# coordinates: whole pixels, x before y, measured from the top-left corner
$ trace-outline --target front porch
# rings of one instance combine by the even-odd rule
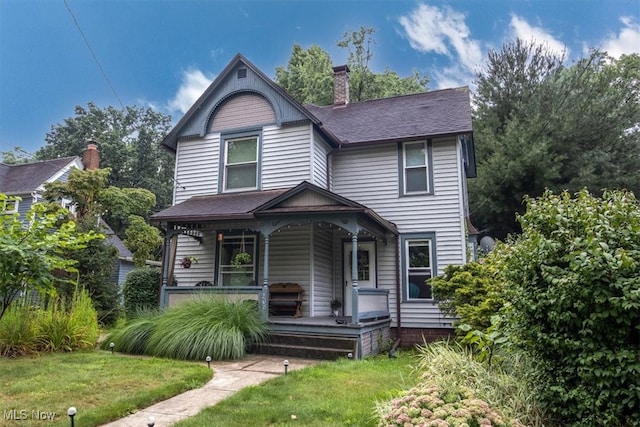
[[[387,346],[391,339],[390,332],[391,322],[389,308],[389,294],[387,289],[357,288],[353,290],[351,316],[320,316],[312,317],[276,316],[269,313],[269,286],[224,287],[212,286],[167,286],[162,288],[161,297],[161,306],[171,306],[203,294],[212,294],[232,300],[255,300],[263,318],[268,320],[271,326],[270,336],[266,343],[253,350],[261,353],[281,355],[285,357],[315,357],[326,359],[345,357],[360,359],[368,355],[375,354]]]

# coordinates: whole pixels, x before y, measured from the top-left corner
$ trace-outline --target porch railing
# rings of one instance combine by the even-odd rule
[[[260,309],[263,318],[268,319],[268,304],[269,292],[268,287],[264,286],[227,287],[209,286],[167,286],[162,288],[161,295],[161,307],[171,306],[175,304],[195,297],[199,294],[208,294],[223,295],[227,298],[233,300],[256,300]]]
[[[388,317],[390,315],[389,308],[389,289],[383,289],[363,287],[355,287],[353,290],[353,296],[352,300],[354,304],[351,312],[355,314],[352,317],[352,322],[355,323],[366,320]]]
[[[223,295],[227,298],[237,300],[256,300],[263,319],[269,319],[269,288],[265,286],[252,286],[240,287],[230,286],[226,287],[210,286],[167,286],[162,288],[161,295],[161,306],[166,307],[195,297],[199,294],[210,294]],[[390,316],[389,307],[389,290],[373,288],[357,287],[353,289],[352,323],[356,324],[362,321]]]

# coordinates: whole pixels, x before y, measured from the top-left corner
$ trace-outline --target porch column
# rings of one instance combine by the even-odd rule
[[[352,258],[351,262],[352,264],[351,268],[352,276],[351,278],[352,282],[352,323],[359,323],[358,308],[358,238],[357,233],[352,233]]]
[[[160,299],[159,303],[161,307],[167,306],[166,295],[166,289],[168,285],[170,265],[172,259],[171,248],[171,241],[174,236],[174,230],[168,227],[164,241],[164,249],[162,271],[162,283],[160,293]]]
[[[269,295],[269,254],[270,238],[270,234],[264,233],[264,254],[263,277],[262,293],[261,302],[261,312],[264,319],[268,319],[269,301],[268,303]]]

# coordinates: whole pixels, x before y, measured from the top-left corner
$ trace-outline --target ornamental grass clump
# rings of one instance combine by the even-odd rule
[[[176,306],[156,313],[151,312],[133,319],[107,336],[101,348],[107,349],[110,342],[114,343],[116,351],[160,357],[189,360],[204,360],[208,355],[214,360],[236,360],[244,357],[247,348],[253,344],[262,342],[268,331],[268,322],[261,318],[256,301],[231,301],[218,296],[200,296]]]
[[[426,426],[443,427],[479,427],[483,426],[510,427],[516,427],[525,426],[518,421],[505,416],[498,410],[490,407],[489,403],[474,397],[473,392],[466,388],[450,384],[445,387],[427,382],[410,389],[404,395],[378,407],[379,425],[389,427],[395,426],[410,427]]]

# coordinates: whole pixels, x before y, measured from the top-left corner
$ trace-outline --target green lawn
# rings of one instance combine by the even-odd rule
[[[204,410],[198,415],[175,425],[181,427],[224,426],[228,427],[239,426],[318,426],[377,426],[373,416],[376,401],[387,400],[396,395],[398,391],[410,388],[417,382],[418,376],[410,367],[416,363],[412,352],[400,353],[399,358],[391,359],[383,355],[361,361],[352,361],[344,359],[337,362],[326,362],[276,378],[260,385],[247,388],[242,390],[216,405]]]
[[[156,402],[204,384],[212,377],[212,371],[203,364],[165,359],[133,357],[102,351],[45,354],[38,356],[9,359],[0,359],[0,426],[68,426],[67,409],[71,406],[77,407],[76,426],[94,426],[123,417],[138,408],[144,408]],[[37,420],[38,416],[46,417],[55,413],[54,423],[48,420]]]

